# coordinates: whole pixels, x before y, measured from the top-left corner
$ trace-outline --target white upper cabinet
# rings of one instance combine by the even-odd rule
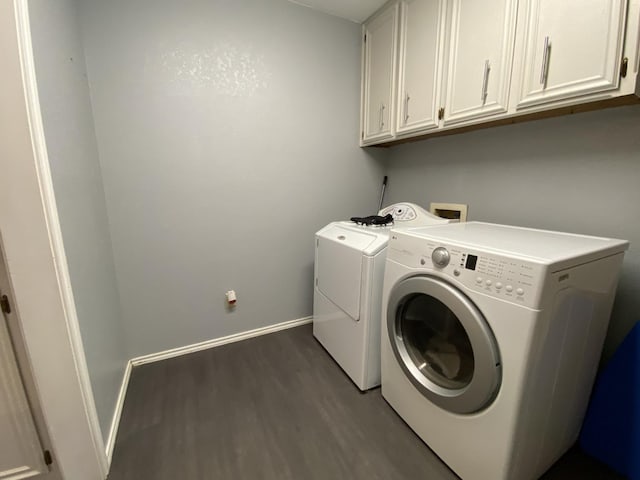
[[[444,47],[444,36],[446,13],[443,0],[406,0],[401,3],[400,30],[400,49],[398,67],[397,120],[396,132],[400,134],[431,129],[439,126],[438,113],[440,98],[440,80]]]
[[[461,129],[488,122],[504,123],[505,119],[523,120],[537,117],[540,111],[562,114],[577,105],[592,103],[592,108],[638,103],[640,93],[640,0],[391,0],[363,26],[364,35],[362,73],[361,145],[373,145],[425,135],[436,135],[446,130]]]
[[[382,11],[364,25],[364,33],[362,121],[362,144],[376,143],[393,137],[394,133],[392,122],[394,118],[394,92],[395,88],[394,75],[395,70],[398,11],[398,4],[394,3]]]
[[[451,21],[448,50],[444,120],[445,125],[466,121],[507,112],[512,63],[515,39],[517,8],[518,0],[452,0]]]
[[[614,89],[618,87],[624,35],[626,0],[522,0],[522,6],[525,10],[523,51],[518,53],[523,58],[520,89],[517,107],[524,108]]]

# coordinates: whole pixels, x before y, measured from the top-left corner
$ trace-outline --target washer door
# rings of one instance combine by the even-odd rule
[[[462,292],[442,280],[428,276],[416,276],[404,280],[395,285],[390,295],[387,313],[387,326],[392,349],[403,371],[419,391],[433,403],[446,410],[457,413],[473,413],[489,405],[497,394],[501,380],[501,370],[499,354],[494,336],[482,314]]]

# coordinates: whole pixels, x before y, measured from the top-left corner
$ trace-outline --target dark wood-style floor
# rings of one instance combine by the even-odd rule
[[[378,389],[362,394],[313,337],[310,325],[296,328],[136,368],[131,377],[115,448],[109,480],[231,480],[258,479],[333,480],[344,479],[391,480],[416,479],[444,480],[457,478],[388,406]],[[545,480],[574,479],[623,479],[578,450],[572,450],[544,476]]]

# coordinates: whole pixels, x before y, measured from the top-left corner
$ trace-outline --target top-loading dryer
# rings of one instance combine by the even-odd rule
[[[391,225],[359,225],[353,222],[340,221],[330,223],[316,233],[313,318],[313,334],[359,388],[365,390],[380,385],[380,345],[381,297],[386,251]],[[452,221],[435,216],[418,206],[410,203],[397,203],[379,211],[380,216],[392,215],[394,227],[441,225]]]

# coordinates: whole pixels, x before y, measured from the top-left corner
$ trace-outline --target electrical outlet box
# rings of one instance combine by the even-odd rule
[[[442,218],[457,220],[460,222],[465,222],[467,219],[468,205],[464,204],[443,203],[439,203],[432,202],[430,205],[430,212],[433,214]]]

